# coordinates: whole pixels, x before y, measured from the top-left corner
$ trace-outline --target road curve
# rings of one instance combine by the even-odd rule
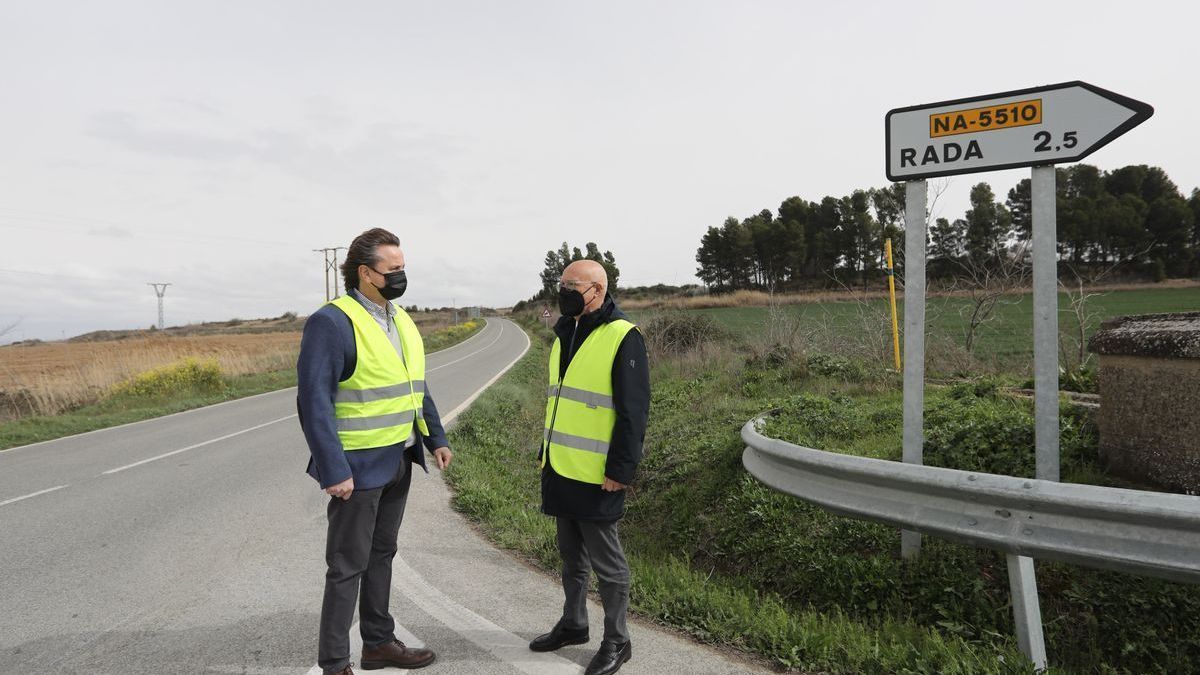
[[[155,419],[0,452],[0,673],[228,673],[298,675],[315,672],[315,641],[324,571],[325,496],[303,471],[308,454],[295,417],[294,388]],[[547,655],[529,652],[524,643],[553,623],[562,601],[557,583],[490,546],[449,505],[449,494],[438,470],[415,475],[394,575],[393,608],[402,638],[434,647],[440,657],[425,673],[579,673],[598,642]],[[513,322],[491,318],[479,335],[428,358],[427,379],[445,419],[450,420],[527,350],[528,338]],[[635,656],[623,673],[721,673],[766,672],[640,623],[634,623]],[[600,635],[601,611],[592,607],[593,635]]]

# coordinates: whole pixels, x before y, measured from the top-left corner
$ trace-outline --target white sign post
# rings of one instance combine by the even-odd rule
[[[924,387],[923,346],[925,303],[925,178],[1031,166],[1031,201],[1033,261],[1036,479],[1059,481],[1058,355],[1056,209],[1055,164],[1080,160],[1151,117],[1154,109],[1149,105],[1081,81],[1066,83],[890,110],[886,116],[886,174],[891,181],[907,181],[906,198],[905,340],[903,461],[922,464]],[[1039,670],[1047,664],[1033,562],[1029,557],[1006,555],[1019,646]],[[902,555],[907,558],[919,554],[920,534],[902,531]]]

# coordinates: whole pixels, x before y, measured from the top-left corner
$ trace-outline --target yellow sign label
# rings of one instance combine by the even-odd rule
[[[1041,124],[1042,120],[1042,99],[1029,100],[958,111],[934,113],[929,116],[930,134],[931,138]]]

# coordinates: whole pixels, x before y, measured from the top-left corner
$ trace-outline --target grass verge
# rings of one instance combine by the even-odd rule
[[[118,394],[62,414],[50,416],[32,416],[0,424],[0,449],[51,440],[62,437],[153,418],[221,402],[295,386],[296,374],[294,369],[221,378],[223,387],[206,390],[188,387],[168,393],[147,396],[134,393]]]
[[[431,353],[454,345],[466,340],[480,331],[486,323],[481,319],[472,319],[456,325],[449,326],[431,333],[423,338],[426,352]]]
[[[891,527],[839,517],[757,483],[741,467],[740,425],[765,410],[779,410],[769,426],[770,434],[810,446],[890,458],[900,451],[901,409],[895,376],[863,364],[739,343],[655,359],[651,419],[636,493],[630,495],[622,531],[633,574],[632,608],[640,614],[709,642],[755,653],[784,668],[837,673],[1007,673],[1033,670],[1016,650],[1004,558],[994,552],[928,538],[917,562],[899,559],[899,534]],[[1051,672],[1186,673],[1200,669],[1200,588],[1059,564],[1037,563]],[[534,463],[543,418],[545,340],[535,339],[529,354],[460,418],[451,436],[459,452],[449,472],[455,507],[476,521],[493,540],[553,572],[558,566],[551,519],[539,514],[538,471]],[[978,381],[929,394],[927,463],[965,469],[1033,475],[1032,416],[1027,402],[1012,400],[990,381]],[[1064,477],[1080,480],[1098,476],[1094,432],[1085,419],[1063,413]]]

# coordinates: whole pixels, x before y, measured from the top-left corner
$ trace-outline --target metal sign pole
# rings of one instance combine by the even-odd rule
[[[927,184],[925,180],[906,181],[904,297],[905,319],[903,373],[903,462],[919,465],[923,463],[923,414],[924,392],[925,285]],[[919,554],[922,536],[918,532],[901,530],[901,553],[904,558],[914,558]]]
[[[1058,309],[1056,227],[1056,170],[1053,165],[1032,167],[1031,182],[1034,327],[1036,475],[1036,479],[1058,481],[1060,476],[1058,398]]]
[[[1056,203],[1055,166],[1033,166],[1031,175],[1033,267],[1036,477],[1041,480],[1059,481],[1058,360]],[[1006,554],[1018,646],[1038,669],[1046,669],[1047,660],[1033,558]]]

